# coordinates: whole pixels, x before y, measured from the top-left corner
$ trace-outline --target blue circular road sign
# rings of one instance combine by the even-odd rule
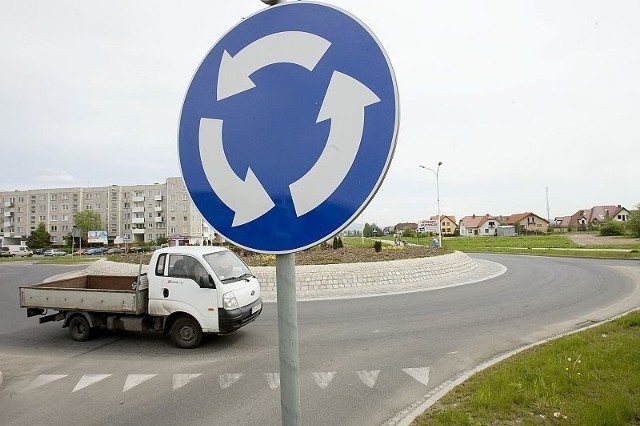
[[[179,127],[178,148],[182,174],[193,202],[210,225],[231,242],[257,252],[281,254],[294,252],[316,245],[346,227],[369,203],[382,182],[394,152],[399,120],[398,94],[394,75],[389,59],[375,36],[355,17],[333,6],[307,2],[292,2],[270,7],[241,21],[217,42],[197,69],[184,100]]]

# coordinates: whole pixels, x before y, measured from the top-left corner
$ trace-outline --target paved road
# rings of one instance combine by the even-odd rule
[[[303,423],[315,425],[353,425],[394,424],[410,412],[410,406],[421,401],[434,389],[462,372],[497,355],[532,342],[606,318],[640,304],[638,262],[493,255],[476,256],[503,264],[509,269],[504,275],[480,283],[431,291],[370,298],[300,302],[299,307],[301,383]],[[115,423],[149,425],[280,424],[279,405],[277,339],[277,306],[269,303],[257,322],[232,335],[207,339],[202,347],[191,351],[177,350],[161,337],[106,334],[91,342],[72,342],[58,324],[38,325],[27,319],[15,330],[7,329],[7,323],[16,323],[20,310],[7,304],[0,327],[0,367],[4,375],[0,390],[0,424],[7,425],[41,424],[104,425]],[[31,273],[44,274],[39,265],[28,271],[11,272],[3,265],[0,270],[0,301],[16,290],[6,277],[21,278]]]

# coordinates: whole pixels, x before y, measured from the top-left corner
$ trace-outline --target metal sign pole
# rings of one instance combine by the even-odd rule
[[[276,255],[276,273],[278,320],[279,361],[280,373],[281,417],[283,426],[297,426],[301,425],[299,366],[298,332],[295,275],[295,253]]]

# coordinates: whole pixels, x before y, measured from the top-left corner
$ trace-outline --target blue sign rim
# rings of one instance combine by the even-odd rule
[[[338,234],[347,227],[360,215],[373,199],[383,182],[389,169],[396,147],[399,129],[400,112],[398,86],[393,68],[388,55],[380,41],[367,25],[354,15],[338,7],[319,2],[306,1],[291,3],[283,3],[260,10],[237,23],[224,33],[205,55],[196,69],[185,94],[180,115],[180,124],[178,128],[178,157],[182,176],[191,200],[198,211],[209,225],[219,234],[231,243],[247,250],[268,254],[286,254],[304,250],[323,242]],[[296,246],[276,250],[266,249],[255,242],[240,241],[217,228],[215,223],[210,222],[209,214],[203,212],[200,205],[195,200],[189,183],[185,177],[185,165],[180,154],[180,139],[183,117],[189,92],[198,72],[209,56],[224,39],[238,27],[252,18],[275,8],[295,7],[300,5],[315,5],[332,9],[341,13],[355,22],[367,33],[376,44],[388,70],[388,78],[393,89],[393,96],[394,110],[392,135],[388,141],[388,150],[384,164],[380,169],[376,182],[367,190],[368,194],[351,215],[338,226],[334,226],[330,232],[323,232],[321,238],[314,238],[310,241],[292,245]]]

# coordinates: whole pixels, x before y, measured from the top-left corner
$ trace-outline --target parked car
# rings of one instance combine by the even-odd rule
[[[138,247],[134,246],[135,247],[130,247],[128,250],[129,253],[141,253],[145,251],[146,250],[142,247]]]
[[[10,250],[9,247],[1,247],[0,250],[0,257],[13,257],[13,255]]]
[[[87,255],[102,255],[105,253],[106,249],[102,248],[90,248],[84,253]]]
[[[86,254],[87,250],[88,249],[79,249],[72,253],[72,254],[76,256],[78,255],[82,255]]]
[[[37,248],[33,250],[33,254],[36,255],[43,255],[44,253],[47,249],[43,248]]]
[[[111,248],[106,251],[106,254],[119,254],[124,253],[124,250],[120,248]]]
[[[49,249],[44,252],[44,256],[54,256],[52,257],[59,256],[66,256],[67,254],[64,250],[58,249]]]

